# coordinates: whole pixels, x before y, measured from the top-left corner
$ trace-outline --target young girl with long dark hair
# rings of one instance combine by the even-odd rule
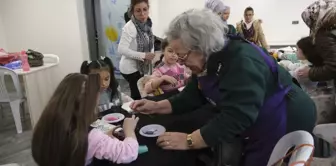
[[[99,100],[100,84],[100,78],[98,74],[83,75],[85,74],[74,73],[68,75],[62,80],[44,110],[34,130],[32,142],[32,155],[36,163],[40,166],[82,166],[90,164],[93,158],[109,160],[118,163],[128,163],[133,161],[137,158],[139,146],[134,131],[139,118],[132,117],[124,120],[123,128],[125,135],[125,139],[121,141],[104,133],[98,129],[89,127],[97,119],[96,112],[97,101]]]

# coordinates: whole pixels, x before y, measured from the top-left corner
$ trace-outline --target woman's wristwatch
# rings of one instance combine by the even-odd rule
[[[187,137],[187,143],[188,147],[193,147],[194,143],[193,139],[192,138],[191,134],[188,134]]]

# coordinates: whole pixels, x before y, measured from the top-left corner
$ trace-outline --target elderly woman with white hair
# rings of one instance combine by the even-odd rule
[[[236,34],[236,30],[234,26],[230,24],[227,24],[227,22],[230,15],[230,7],[225,5],[224,4],[221,0],[206,0],[205,4],[205,8],[209,9],[215,13],[216,14],[218,14],[223,21],[224,23],[228,25],[229,29],[229,34]]]
[[[303,130],[311,132],[315,124],[316,114],[315,104],[306,93],[293,83],[290,74],[277,64],[275,60],[259,47],[240,37],[227,37],[228,27],[214,14],[208,10],[201,10],[193,9],[179,15],[172,21],[166,34],[171,45],[181,62],[191,69],[193,73],[192,79],[181,93],[169,99],[156,102],[145,100],[134,101],[130,106],[135,111],[147,114],[181,114],[193,111],[207,103],[213,104],[219,112],[214,118],[201,128],[191,133],[166,132],[157,139],[157,144],[164,149],[182,150],[197,149],[216,146],[222,143],[231,143],[241,139],[243,146],[242,166],[266,166],[271,153],[278,140],[287,133],[298,130]]]

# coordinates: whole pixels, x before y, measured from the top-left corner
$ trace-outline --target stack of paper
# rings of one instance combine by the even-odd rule
[[[129,113],[133,113],[134,111],[130,108],[130,104],[134,101],[130,101],[130,102],[125,103],[122,105],[122,109],[123,109]]]
[[[177,89],[180,91],[180,92],[184,90],[183,89],[186,87],[184,86]]]

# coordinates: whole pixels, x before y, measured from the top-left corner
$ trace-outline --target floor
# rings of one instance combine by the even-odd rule
[[[23,125],[24,129],[22,134],[17,134],[16,131],[14,121],[10,110],[9,105],[3,105],[0,108],[0,165],[4,164],[15,163],[21,164],[23,166],[38,166],[34,162],[31,155],[31,145],[32,131],[30,125],[30,119],[28,113],[23,120]],[[129,90],[127,82],[124,80],[120,80],[121,91],[129,95]]]
[[[30,144],[31,144],[32,131],[30,125],[30,120],[28,115],[23,121],[24,132],[21,134],[17,134],[16,131],[14,121],[9,108],[9,105],[2,105],[1,111],[2,115],[0,125],[0,164],[19,163],[25,166],[36,166],[31,156]]]

